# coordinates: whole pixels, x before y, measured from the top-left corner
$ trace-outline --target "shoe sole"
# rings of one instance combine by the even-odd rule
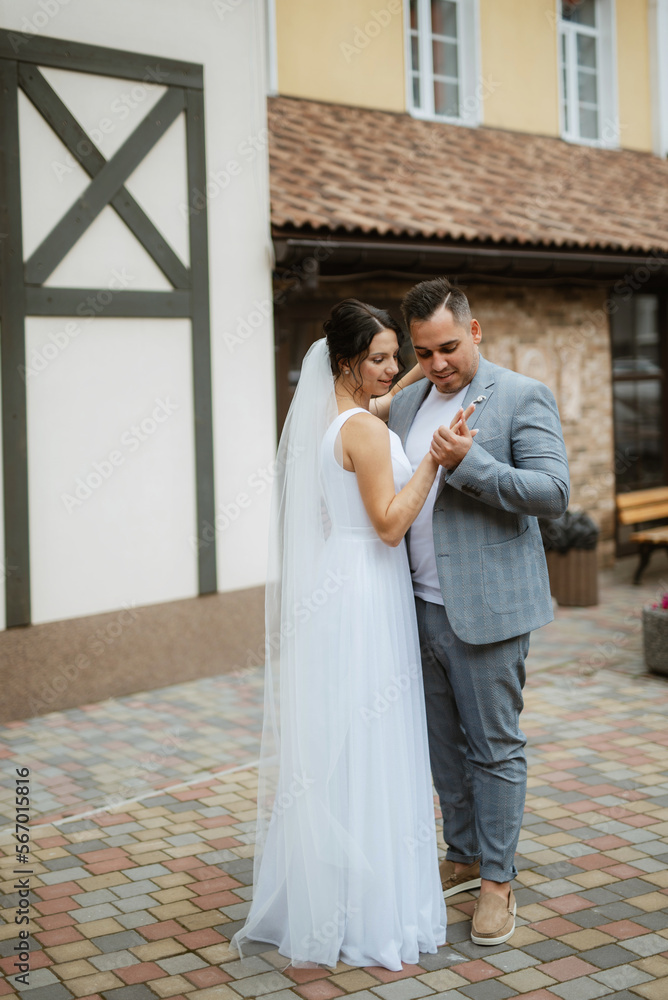
[[[459,884],[449,889],[443,891],[444,898],[446,898],[464,892],[479,888],[481,887],[481,878],[479,877]]]
[[[511,930],[507,933],[494,938],[486,937],[477,937],[474,933],[472,928],[471,933],[471,938],[472,942],[480,946],[492,946],[499,945],[506,942],[513,934],[515,930],[515,921],[517,906],[515,901],[513,908],[513,924]]]

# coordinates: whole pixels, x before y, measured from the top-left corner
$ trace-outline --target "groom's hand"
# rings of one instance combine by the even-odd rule
[[[472,403],[465,412],[460,408],[448,429],[443,424],[434,434],[430,451],[432,455],[439,464],[450,471],[457,467],[468,452],[473,442],[473,437],[477,434],[477,430],[470,431],[466,421],[471,415],[475,408]]]
[[[472,415],[476,408],[475,404],[471,402],[464,413],[463,408],[460,407],[455,416],[451,422],[450,427],[451,430],[456,431],[462,422],[463,421],[467,421]],[[475,436],[476,431],[474,431],[472,436]]]

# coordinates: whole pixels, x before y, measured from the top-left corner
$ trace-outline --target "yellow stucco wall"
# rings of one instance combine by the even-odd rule
[[[651,90],[650,86],[648,8],[647,0],[616,0],[617,61],[620,134],[620,144],[625,148],[652,151]]]
[[[403,14],[401,0],[322,0],[276,0],[278,90],[283,95],[396,111],[406,110],[405,88]]]
[[[483,100],[482,119],[484,125],[526,132],[557,136],[559,132],[559,99],[557,31],[555,0],[480,0],[480,53],[482,78],[492,84],[485,89],[490,94]]]
[[[278,91],[285,95],[401,112],[406,110],[404,27],[402,0],[280,0],[276,0]],[[480,16],[480,71],[482,78],[482,119],[483,125],[539,134],[559,136],[559,105],[557,0],[478,0]],[[616,0],[616,23],[620,142],[623,147],[652,151],[652,133],[649,61],[648,0]]]

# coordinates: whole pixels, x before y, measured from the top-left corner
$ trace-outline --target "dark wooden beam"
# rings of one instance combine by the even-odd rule
[[[2,398],[2,427],[3,455],[6,622],[7,627],[29,624],[31,616],[27,441],[26,383],[20,372],[25,371],[25,322],[23,288],[23,256],[19,146],[17,62],[0,58],[0,326]]]
[[[197,192],[206,192],[206,175],[203,95],[201,91],[189,90],[186,94],[186,121],[189,219],[190,257],[192,288],[192,327],[193,389],[195,412],[195,440],[197,504],[198,574],[200,595],[217,591],[214,473],[209,294],[208,229],[206,203],[201,210],[193,207],[197,203]]]
[[[117,77],[153,84],[203,89],[203,65],[171,59],[124,51],[18,31],[0,30],[0,58],[80,72]]]
[[[162,291],[135,291],[87,288],[55,288],[40,286],[27,286],[25,292],[25,314],[32,316],[66,316],[90,318],[97,316],[108,318],[121,317],[189,318],[191,313],[191,293],[186,290]]]
[[[25,279],[27,284],[42,284],[49,276],[123,185],[126,180],[172,123],[184,107],[184,92],[178,88],[170,88],[147,115],[117,152],[103,167],[80,196],[25,263]]]
[[[77,161],[91,178],[95,178],[108,162],[90,139],[83,128],[43,76],[37,67],[29,65],[19,65],[19,83],[21,88]],[[188,270],[124,185],[110,200],[110,204],[175,288],[188,289],[190,282]]]

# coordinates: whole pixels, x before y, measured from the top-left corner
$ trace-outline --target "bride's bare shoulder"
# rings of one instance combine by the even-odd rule
[[[383,420],[368,411],[355,413],[348,418],[341,429],[342,435],[349,441],[380,442],[389,437],[389,429]]]
[[[352,414],[345,422],[343,428],[347,427],[364,428],[369,429],[374,428],[382,430],[387,430],[387,426],[383,420],[368,410],[361,410]]]

